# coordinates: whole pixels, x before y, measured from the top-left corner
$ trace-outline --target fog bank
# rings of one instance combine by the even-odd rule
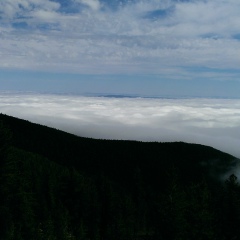
[[[13,94],[5,93],[0,93],[0,112],[9,115],[63,130],[80,136],[104,139],[117,139],[147,141],[159,141],[163,142],[178,141],[182,141],[192,143],[198,143],[211,146],[220,150],[231,154],[239,158],[240,154],[240,99],[175,99],[121,98],[91,97],[64,95],[24,94],[17,93]]]

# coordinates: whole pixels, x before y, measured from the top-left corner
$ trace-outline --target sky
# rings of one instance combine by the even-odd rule
[[[0,112],[58,128],[81,136],[112,139],[127,139],[145,141],[181,141],[205,144],[240,157],[240,111],[240,13],[240,0],[59,0],[1,0],[0,8]]]
[[[239,97],[240,55],[240,17],[239,13],[240,5],[240,0],[110,0],[5,0],[0,2],[0,78],[1,90],[8,90],[87,93],[105,93],[150,95],[224,97]]]

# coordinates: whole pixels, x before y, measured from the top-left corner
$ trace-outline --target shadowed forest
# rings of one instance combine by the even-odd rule
[[[0,240],[162,240],[213,240],[227,240],[240,239],[240,188],[236,176],[232,174],[231,170],[237,167],[238,160],[232,156],[207,146],[179,142],[171,143],[101,140],[78,137],[62,131],[31,123],[27,121],[0,114]]]

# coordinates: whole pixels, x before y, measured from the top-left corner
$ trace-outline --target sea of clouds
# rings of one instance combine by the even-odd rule
[[[46,94],[0,93],[0,112],[6,114],[66,131],[81,136],[86,137],[106,139],[117,139],[147,141],[158,141],[162,142],[181,141],[192,143],[198,143],[211,146],[220,150],[231,154],[239,158],[240,154],[240,99],[203,99],[199,98],[183,99],[138,98],[127,98],[91,97],[82,96]]]

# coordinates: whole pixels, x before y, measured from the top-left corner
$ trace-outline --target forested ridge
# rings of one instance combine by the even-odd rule
[[[99,140],[79,137],[57,130],[5,115],[0,114],[0,239],[5,240],[65,240],[69,239],[80,240],[172,240],[209,239],[227,240],[240,239],[240,187],[236,177],[231,171],[236,165],[238,160],[232,156],[210,147],[194,144],[188,144],[180,142],[170,143],[149,143],[130,141]]]

